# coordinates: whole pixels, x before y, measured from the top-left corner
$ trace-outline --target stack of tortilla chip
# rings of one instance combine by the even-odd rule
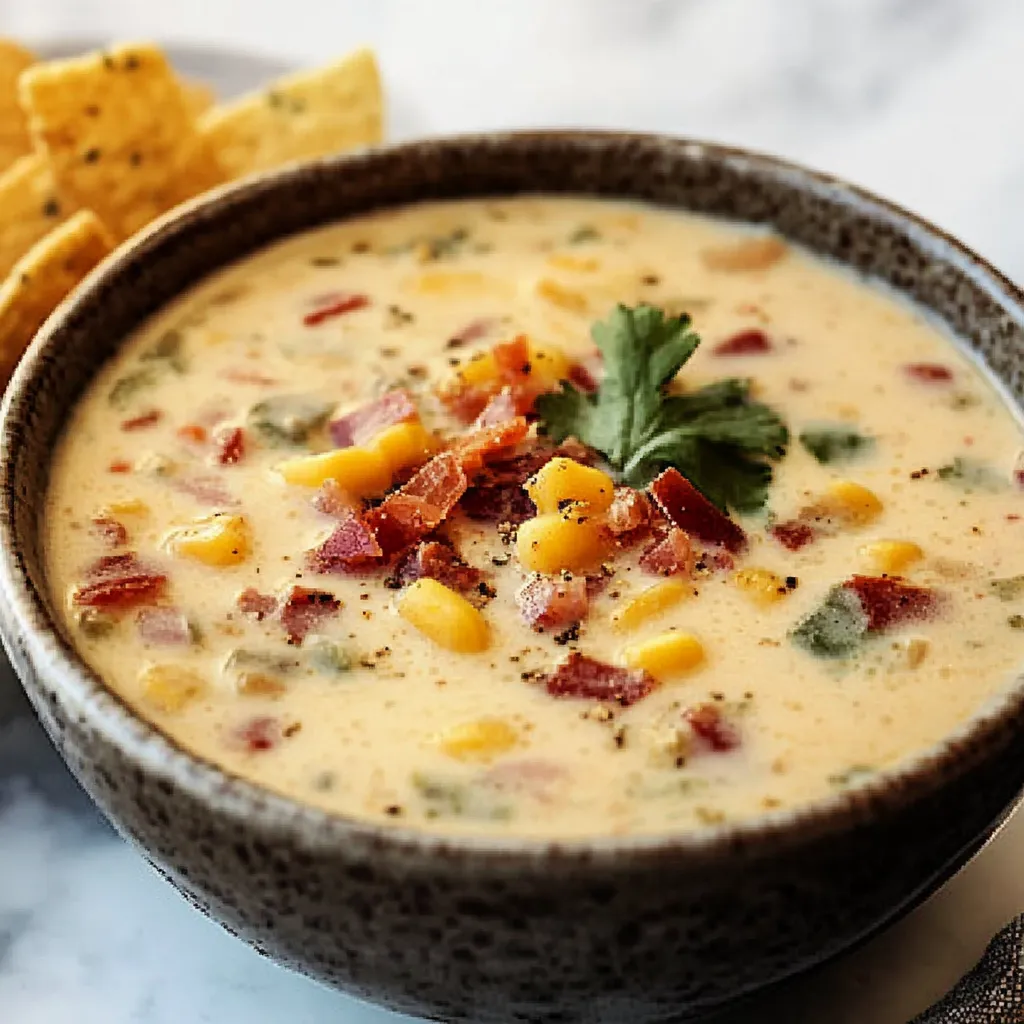
[[[161,50],[152,44],[131,44],[60,61],[41,62],[17,43],[0,39],[0,387],[46,318],[114,247],[175,206],[224,182],[290,162],[378,143],[383,132],[383,100],[375,56],[361,50],[326,68],[286,77],[255,93],[219,107],[205,84],[181,81]]]

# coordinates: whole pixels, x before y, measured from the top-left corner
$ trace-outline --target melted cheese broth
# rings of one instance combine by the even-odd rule
[[[729,272],[708,266],[704,253],[747,237],[732,225],[632,204],[541,197],[419,206],[380,213],[287,240],[212,277],[154,317],[101,372],[73,415],[55,456],[46,511],[49,582],[80,654],[126,702],[184,747],[227,771],[296,800],[345,815],[441,831],[567,837],[696,829],[814,800],[933,744],[1009,685],[1024,656],[1024,602],[1004,601],[989,582],[1024,572],[1024,496],[1010,484],[1022,439],[1019,425],[976,369],[919,313],[881,291],[794,250],[768,268]],[[295,452],[262,444],[251,431],[239,465],[212,465],[208,448],[181,439],[180,427],[198,423],[244,424],[251,406],[276,394],[310,394],[348,411],[399,385],[414,391],[425,424],[451,435],[463,430],[433,397],[453,362],[522,332],[582,359],[592,354],[589,328],[618,302],[689,310],[705,343],[680,375],[686,388],[732,374],[754,379],[756,396],[779,411],[795,438],[771,488],[768,510],[785,520],[839,479],[852,479],[874,491],[885,507],[876,520],[789,552],[767,534],[765,515],[739,517],[751,541],[738,563],[794,578],[785,598],[761,607],[724,571],[693,581],[696,595],[624,634],[611,627],[614,610],[656,581],[626,555],[569,646],[524,624],[513,598],[525,577],[493,524],[454,519],[451,532],[466,560],[483,570],[496,595],[483,609],[493,639],[484,653],[456,654],[438,647],[401,618],[383,576],[316,575],[305,568],[304,553],[327,537],[334,524],[311,506],[311,489],[284,484],[273,467]],[[846,660],[820,659],[793,643],[788,634],[842,579],[871,569],[861,548],[888,537],[914,541],[925,551],[909,579],[948,595],[943,616],[899,627]],[[194,627],[194,643],[174,649],[145,643],[131,609],[100,637],[83,626],[71,596],[91,563],[108,552],[90,518],[127,502],[128,548],[169,573],[165,602],[183,610]],[[623,645],[672,629],[693,633],[705,648],[705,663],[628,708],[595,709],[593,701],[555,698],[534,681],[573,650],[621,665]],[[344,606],[316,632],[345,648],[352,666],[341,673],[304,661],[276,695],[240,694],[228,660],[239,650],[304,658],[272,616],[259,623],[239,612],[235,601],[247,586],[278,595],[295,583],[333,591]],[[198,473],[217,479],[252,526],[253,552],[241,565],[214,567],[167,552],[167,532],[215,509],[178,485]],[[728,753],[673,747],[683,707],[715,702],[736,726],[742,743]],[[875,450],[847,466],[820,465],[795,439],[805,425],[841,423],[876,438]],[[453,728],[482,718],[502,720],[517,737],[513,748],[488,756],[450,756],[443,741]],[[142,680],[150,665],[192,669],[205,685],[175,710],[148,699]],[[370,305],[311,327],[302,322],[318,295],[365,292]],[[710,352],[716,342],[754,326],[773,337],[772,353],[724,358]],[[936,473],[960,455],[990,468],[982,488]],[[904,366],[923,362],[948,366],[954,381],[936,385],[909,379]],[[271,720],[277,743],[259,751],[239,738],[254,719]],[[467,323],[493,320],[489,334],[457,350],[447,344]],[[170,331],[181,341],[174,359],[146,358]],[[155,409],[157,423],[127,431],[122,423]]]

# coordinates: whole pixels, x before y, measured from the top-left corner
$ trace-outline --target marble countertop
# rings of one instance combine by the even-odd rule
[[[39,39],[88,36],[147,37],[233,47],[296,63],[324,58],[364,42],[377,47],[392,98],[393,135],[404,137],[432,132],[533,125],[613,126],[674,132],[761,148],[843,175],[920,212],[968,242],[1016,279],[1024,279],[1024,135],[1024,87],[1018,60],[1024,49],[1024,5],[1015,0],[559,0],[480,3],[476,0],[288,0],[248,0],[243,16],[229,0],[181,0],[164,6],[125,0],[0,0],[0,33]],[[0,726],[0,1021],[21,1024],[280,1024],[384,1024],[405,1019],[341,998],[263,960],[195,913],[113,834],[67,774],[25,709],[15,704],[16,716]],[[910,917],[848,958],[777,992],[757,1007],[758,1019],[781,1024],[901,1024],[937,997],[976,960],[992,933],[1024,907],[1024,817],[1018,815],[970,866]],[[12,682],[0,673],[0,710],[11,703]]]

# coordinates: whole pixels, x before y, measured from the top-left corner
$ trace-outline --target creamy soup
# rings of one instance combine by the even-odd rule
[[[865,779],[939,740],[1009,684],[1024,655],[1024,569],[1019,424],[975,368],[918,310],[772,238],[723,223],[633,204],[542,197],[427,205],[378,213],[287,240],[210,278],[154,317],[100,373],[73,415],[55,457],[46,513],[50,586],[80,654],[125,702],[194,754],[273,791],[342,815],[438,830],[560,837],[698,829],[805,803]]]

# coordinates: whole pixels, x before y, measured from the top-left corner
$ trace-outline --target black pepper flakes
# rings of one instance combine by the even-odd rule
[[[787,576],[785,579],[785,585],[788,590],[794,590],[799,586],[799,581],[797,577],[793,576]]]
[[[553,637],[555,643],[564,646],[572,642],[578,641],[580,636],[580,622],[575,622]]]
[[[91,147],[83,155],[83,161],[88,164],[96,163],[100,158],[100,152],[99,148]]]

